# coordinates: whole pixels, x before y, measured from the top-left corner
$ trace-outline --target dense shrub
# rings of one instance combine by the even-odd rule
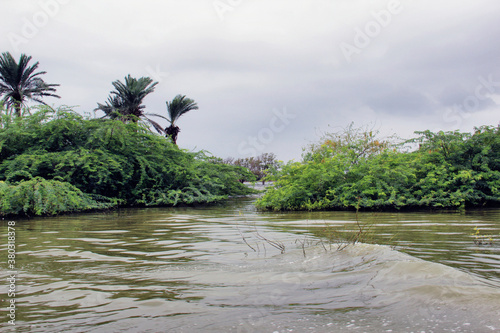
[[[124,123],[118,120],[100,119],[85,119],[80,115],[67,110],[54,113],[46,109],[42,109],[31,116],[20,118],[3,117],[0,126],[0,180],[5,182],[3,186],[12,186],[18,181],[20,186],[34,178],[45,184],[42,180],[48,181],[55,187],[67,184],[72,186],[83,194],[109,198],[113,202],[131,206],[136,205],[171,205],[216,202],[232,195],[248,194],[252,191],[238,181],[245,171],[238,167],[214,164],[208,161],[204,154],[183,151],[163,137],[152,133],[144,125],[133,123]],[[25,210],[39,214],[47,213],[45,209]],[[20,211],[13,209],[12,214]],[[3,209],[3,214],[10,212]]]
[[[410,151],[404,150],[402,144],[396,145],[386,141],[378,141],[372,132],[349,129],[346,132],[331,134],[323,138],[320,144],[312,145],[307,148],[302,163],[289,163],[274,175],[275,183],[257,203],[258,208],[278,210],[353,209],[359,208],[384,210],[401,209],[440,208],[451,209],[500,204],[500,129],[493,127],[480,127],[472,134],[453,132],[416,132],[420,136],[404,144],[419,144],[419,149]]]
[[[71,184],[54,180],[47,180],[38,177],[31,180],[10,184],[0,181],[0,215],[52,215],[64,212],[76,212],[94,209],[104,209],[116,206],[119,202],[115,199],[111,199],[98,196],[93,196],[84,193]]]

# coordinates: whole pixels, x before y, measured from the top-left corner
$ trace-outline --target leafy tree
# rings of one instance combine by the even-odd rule
[[[37,72],[39,61],[32,65],[29,64],[32,58],[22,53],[18,63],[8,51],[0,56],[0,95],[3,95],[3,102],[8,109],[15,111],[16,116],[22,116],[22,108],[27,100],[31,100],[46,105],[42,98],[47,96],[59,98],[61,97],[53,93],[57,90],[53,87],[59,86],[59,84],[47,84],[39,76],[47,73],[45,71]]]
[[[169,119],[165,118],[170,122],[170,126],[164,129],[167,136],[171,138],[173,143],[176,144],[178,134],[180,130],[178,126],[176,126],[176,121],[184,114],[192,110],[198,110],[198,106],[193,99],[188,98],[184,95],[179,94],[170,102],[166,102]]]
[[[129,75],[125,77],[125,83],[118,80],[111,83],[116,89],[110,93],[107,101],[103,104],[98,103],[98,107],[94,110],[100,110],[104,112],[106,117],[120,120],[124,122],[136,122],[140,119],[143,119],[149,122],[159,133],[163,133],[162,127],[157,123],[146,116],[150,115],[144,112],[145,106],[143,105],[143,101],[146,96],[153,92],[158,82],[154,82],[150,77],[142,77],[138,79],[134,78]]]
[[[378,138],[379,132],[366,127],[360,128],[355,128],[353,122],[347,127],[335,132],[327,133],[316,143],[310,145],[304,149],[303,158],[304,161],[316,161],[331,157],[337,154],[344,154],[348,153],[351,160],[351,164],[355,164],[361,160],[375,155],[380,153],[393,145],[390,138],[384,140]]]

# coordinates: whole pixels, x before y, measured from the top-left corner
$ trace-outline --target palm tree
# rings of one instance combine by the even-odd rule
[[[32,65],[28,65],[33,57],[21,54],[18,64],[10,53],[6,52],[0,56],[0,96],[4,95],[2,100],[8,109],[14,109],[16,115],[21,117],[21,111],[27,99],[46,105],[48,105],[40,99],[47,96],[59,98],[61,97],[53,93],[57,90],[53,87],[59,86],[59,84],[47,84],[39,76],[47,73],[45,71],[39,72],[34,72],[38,69],[39,61]]]
[[[180,131],[179,127],[175,125],[175,122],[184,114],[192,110],[198,110],[197,104],[192,99],[188,98],[184,95],[179,94],[170,102],[166,102],[169,118],[170,126],[164,129],[167,136],[171,138],[174,144],[176,144],[178,134]]]
[[[106,117],[113,119],[118,119],[124,122],[130,121],[137,122],[142,118],[151,123],[158,132],[163,133],[162,127],[157,123],[145,116],[149,115],[143,112],[145,107],[142,103],[145,97],[149,94],[153,92],[158,82],[154,82],[150,77],[142,77],[138,79],[131,77],[130,74],[125,77],[125,83],[118,80],[113,82],[112,83],[116,90],[112,91],[105,104],[98,103],[98,107],[94,110],[100,110],[104,112]]]

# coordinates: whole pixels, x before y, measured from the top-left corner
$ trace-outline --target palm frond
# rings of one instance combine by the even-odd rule
[[[109,117],[116,118],[118,113],[123,121],[131,121],[136,122],[139,118],[144,117],[144,112],[145,106],[142,104],[145,97],[149,94],[153,92],[158,82],[154,82],[150,77],[142,77],[138,79],[134,78],[129,75],[125,77],[125,83],[118,80],[111,82],[115,90],[111,91],[107,104],[102,104],[98,103],[98,107],[94,110],[100,110],[106,113]]]
[[[198,110],[198,105],[192,99],[188,98],[184,95],[180,95],[175,96],[171,102],[166,101],[168,114],[170,119],[169,121],[173,127],[175,122],[184,114],[192,110]]]
[[[145,118],[153,127],[159,134],[165,134],[165,132],[162,126],[158,123],[146,117]]]
[[[147,116],[151,116],[158,117],[164,119],[168,121],[170,121],[170,119],[160,114],[154,113],[146,113],[143,115]]]
[[[7,108],[15,109],[19,117],[21,114],[21,109],[25,104],[26,100],[30,100],[47,105],[42,99],[42,97],[52,97],[61,98],[55,94],[56,88],[60,84],[47,84],[39,76],[47,73],[44,71],[36,72],[39,62],[29,66],[32,57],[22,53],[17,63],[9,52],[4,52],[0,57],[0,95],[3,95],[3,100]]]

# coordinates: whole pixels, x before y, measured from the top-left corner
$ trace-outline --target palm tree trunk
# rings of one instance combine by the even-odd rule
[[[21,117],[22,116],[22,112],[21,103],[19,102],[17,102],[14,106],[15,115],[18,117]]]
[[[179,127],[172,125],[165,129],[166,135],[166,136],[171,138],[173,143],[176,145],[178,144],[176,143],[178,134],[180,131]]]

